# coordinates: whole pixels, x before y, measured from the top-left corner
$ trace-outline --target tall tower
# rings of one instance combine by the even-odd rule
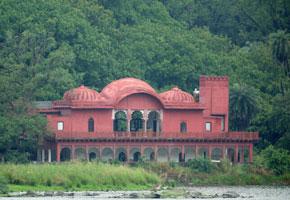
[[[226,76],[201,76],[200,79],[200,103],[202,103],[205,107],[204,113],[203,113],[205,118],[212,119],[217,118],[215,119],[220,119],[221,126],[221,130],[227,132],[228,130],[228,124],[229,102],[229,86],[228,77]]]

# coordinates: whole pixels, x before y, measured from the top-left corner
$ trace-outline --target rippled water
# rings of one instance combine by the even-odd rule
[[[232,187],[226,186],[223,187],[195,187],[187,188],[185,189],[191,192],[200,192],[207,195],[211,195],[218,194],[219,196],[226,192],[230,191],[238,193],[242,197],[234,198],[225,198],[228,199],[234,199],[239,200],[243,199],[260,200],[290,200],[290,187],[284,187],[262,186],[249,186],[245,187],[235,186]],[[119,195],[125,193],[131,193],[129,192],[125,192],[119,191],[121,192],[100,192],[97,196],[91,197],[93,196],[80,196],[80,194],[76,194],[76,196],[70,197],[0,197],[0,200],[8,199],[9,200],[18,200],[22,199],[27,200],[53,200],[76,199],[94,199],[115,198]],[[219,197],[217,198],[211,198],[209,199],[217,200],[226,199]],[[142,193],[142,190],[137,193]],[[206,198],[201,198],[204,199]]]

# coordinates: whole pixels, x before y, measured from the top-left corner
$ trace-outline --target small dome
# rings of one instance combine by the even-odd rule
[[[171,90],[160,93],[161,98],[165,101],[164,102],[172,104],[189,103],[193,103],[195,102],[193,96],[190,94],[184,91],[183,91],[177,87],[175,87],[171,89]]]
[[[88,102],[92,102],[97,101],[99,97],[99,93],[96,91],[86,87],[83,85],[77,88],[72,89],[66,92],[65,93],[63,99],[66,101],[75,101]]]

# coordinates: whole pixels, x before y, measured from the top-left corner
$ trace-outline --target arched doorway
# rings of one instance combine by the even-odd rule
[[[207,159],[208,157],[208,149],[206,148],[200,148],[198,152],[199,153],[199,157],[202,158]]]
[[[89,161],[93,161],[96,160],[97,155],[96,154],[95,152],[91,152],[90,154],[89,152]]]
[[[78,160],[83,160],[81,161],[86,160],[86,150],[83,148],[79,148],[75,149],[75,158]]]
[[[160,132],[160,114],[156,111],[152,111],[148,114],[147,127],[147,131],[158,132]]]
[[[117,159],[121,162],[126,162],[128,158],[127,157],[127,152],[125,148],[124,147],[120,147],[116,149],[116,153]]]
[[[133,160],[134,162],[138,162],[139,161],[141,157],[141,153],[139,152],[135,152],[133,155]]]
[[[114,126],[114,131],[127,131],[127,117],[125,112],[123,111],[119,111],[115,113]]]
[[[165,148],[159,148],[157,154],[157,161],[162,162],[168,162],[168,160],[169,154],[167,149]]]
[[[147,160],[154,161],[155,159],[155,154],[153,148],[149,147],[148,147],[144,149],[144,153],[143,156],[144,154],[144,159]]]
[[[187,146],[189,147],[185,147],[185,156],[184,160],[185,162],[189,160],[191,160],[195,158],[195,147],[193,147]]]
[[[180,155],[181,157],[183,156],[179,154],[181,153],[181,152],[179,148],[173,148],[172,150],[171,148],[170,157],[170,161],[175,162],[179,162],[180,160]]]
[[[127,160],[126,154],[124,152],[120,152],[118,156],[118,160],[121,162],[126,162]]]
[[[70,161],[71,159],[71,152],[70,148],[66,147],[62,149],[60,155],[60,161]]]
[[[113,158],[113,154],[114,156],[113,151],[111,148],[107,147],[102,150],[102,155],[101,153],[102,157],[102,160],[107,161],[114,159]]]
[[[221,160],[222,156],[222,150],[219,148],[214,148],[212,151],[211,155],[211,159],[214,160]]]
[[[143,129],[143,115],[141,111],[134,111],[131,116],[130,127],[130,131],[133,132],[142,131]]]
[[[89,154],[89,161],[99,160],[100,158],[100,152],[98,148],[94,147],[90,147],[88,152]]]

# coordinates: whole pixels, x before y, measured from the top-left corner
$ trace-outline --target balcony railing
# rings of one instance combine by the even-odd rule
[[[224,139],[247,140],[258,140],[259,136],[258,132],[221,132],[217,133],[211,132],[188,132],[184,133],[178,132],[72,132],[58,131],[55,133],[56,139],[100,139],[102,138],[107,139],[136,138],[149,138],[172,139]]]

